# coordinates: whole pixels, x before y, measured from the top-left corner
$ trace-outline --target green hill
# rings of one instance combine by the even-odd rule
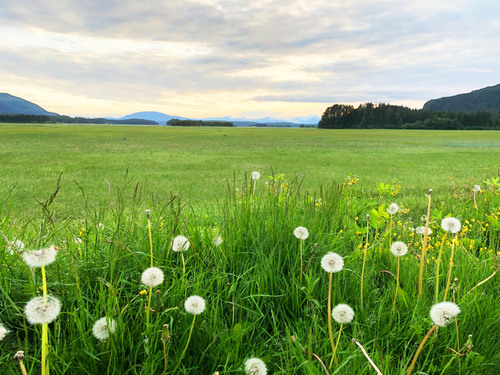
[[[50,116],[57,115],[57,113],[49,112],[37,105],[21,98],[13,96],[9,94],[5,93],[0,93],[0,114],[16,114],[39,115],[45,115]]]
[[[429,101],[425,103],[423,108],[424,110],[439,111],[466,112],[485,111],[497,113],[500,113],[500,84],[488,87],[473,91],[469,93],[435,99]]]

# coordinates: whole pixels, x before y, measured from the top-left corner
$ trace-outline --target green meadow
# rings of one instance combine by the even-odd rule
[[[235,128],[184,128],[137,126],[0,125],[0,374],[31,374],[196,374],[367,374],[500,374],[500,219],[500,133],[492,131],[339,130]],[[331,251],[344,260],[329,270],[322,262]],[[460,313],[446,305],[437,318],[430,308],[443,301],[456,304]],[[331,311],[340,304],[349,304],[355,315],[339,316]],[[45,293],[58,299],[61,312],[47,307]],[[33,312],[25,306],[38,296],[44,304]],[[408,249],[396,257],[394,244],[402,241]],[[201,297],[206,304],[187,305],[192,295]],[[297,227],[308,228],[302,240],[293,235]],[[173,246],[177,236],[188,238],[183,248]],[[154,280],[144,277],[144,270],[156,267]],[[262,360],[266,367],[250,367],[252,357]],[[12,357],[19,350],[25,351],[22,365]],[[459,226],[447,226],[448,217],[458,218]],[[252,179],[252,171],[260,172],[260,179]]]

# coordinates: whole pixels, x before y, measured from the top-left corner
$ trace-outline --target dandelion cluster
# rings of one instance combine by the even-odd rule
[[[9,332],[4,326],[1,322],[0,325],[0,341],[2,341],[6,336]]]
[[[43,249],[23,252],[23,258],[27,265],[31,267],[41,267],[46,266],[50,264],[55,261],[57,254],[57,250],[59,249],[52,245],[51,247]]]
[[[109,337],[109,335],[114,333],[116,329],[116,323],[113,319],[105,317],[104,317],[98,320],[94,323],[92,331],[94,336],[99,340],[102,341],[106,341]]]
[[[189,249],[190,244],[189,240],[185,237],[181,235],[179,235],[174,238],[172,242],[172,250],[176,252],[183,251],[185,251]]]
[[[194,295],[185,300],[185,308],[187,312],[194,315],[198,315],[204,312],[205,308],[205,301],[202,297]]]
[[[9,244],[7,248],[8,252],[12,255],[17,252],[18,253],[22,251],[24,249],[25,245],[22,241],[18,240],[15,240]]]
[[[331,252],[330,252],[323,256],[323,257],[321,261],[321,266],[325,271],[329,273],[333,273],[341,271],[343,269],[344,263],[343,258],[338,254]]]
[[[333,308],[332,312],[332,316],[334,320],[338,323],[350,323],[353,319],[355,314],[354,311],[349,305],[345,304],[339,304]]]
[[[164,279],[164,275],[162,270],[156,267],[151,267],[149,268],[148,268],[142,273],[141,280],[142,283],[147,286],[154,287],[159,285],[163,283]]]
[[[249,358],[251,359],[247,359],[244,365],[245,373],[248,375],[266,375],[267,373],[267,369],[266,365],[261,359],[257,358]]]
[[[415,232],[420,235],[424,235],[425,233],[425,226],[419,226],[415,228]],[[428,235],[432,234],[432,230],[429,228],[427,228],[427,235]]]
[[[395,203],[391,203],[388,208],[387,211],[390,215],[394,215],[394,214],[398,213],[399,209],[399,206]]]
[[[395,241],[391,246],[391,252],[396,256],[403,256],[408,253],[408,248],[406,244],[400,241]]]
[[[435,324],[442,327],[446,326],[452,318],[456,317],[460,313],[460,309],[455,303],[451,302],[443,302],[433,305],[430,311],[430,316],[434,323]]]
[[[301,240],[304,240],[308,238],[309,234],[307,228],[300,226],[296,228],[295,229],[293,233],[294,233],[295,237]]]
[[[448,218],[443,219],[441,223],[441,226],[444,230],[454,234],[459,232],[461,228],[461,224],[459,220],[455,218],[451,217],[446,217]]]
[[[56,319],[60,312],[61,306],[59,299],[52,296],[45,297],[36,297],[30,300],[27,304],[25,308],[25,314],[27,319],[30,324],[41,324],[50,323]]]

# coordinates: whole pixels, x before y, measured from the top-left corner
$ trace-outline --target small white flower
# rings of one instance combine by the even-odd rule
[[[39,324],[50,323],[55,320],[60,312],[61,306],[60,301],[56,298],[52,296],[47,296],[47,300],[43,297],[36,297],[30,300],[27,304],[25,308],[25,314],[27,319],[30,324]]]
[[[397,214],[399,210],[399,206],[395,203],[391,203],[386,211],[391,215]]]
[[[300,226],[296,228],[295,228],[294,232],[293,232],[296,238],[303,240],[307,239],[309,235],[307,228]]]
[[[185,237],[181,235],[179,235],[174,238],[172,242],[172,250],[176,252],[189,250],[188,249],[190,245],[190,244],[189,240]]]
[[[46,266],[50,264],[55,261],[57,254],[57,250],[59,249],[52,245],[51,247],[44,249],[39,250],[27,251],[22,254],[24,260],[28,266],[33,267],[39,267]]]
[[[340,304],[336,306],[335,306],[332,311],[332,316],[334,320],[338,323],[350,323],[353,319],[355,314],[353,310],[349,305],[345,304]]]
[[[415,228],[415,232],[418,234],[423,235],[425,232],[425,226],[419,226]],[[432,234],[432,230],[429,228],[427,228],[427,233],[428,235]]]
[[[81,244],[83,242],[81,238],[79,237],[78,237],[74,239],[74,243],[77,245]]]
[[[478,185],[474,185],[474,192],[479,192],[481,189],[482,188]]]
[[[143,272],[141,277],[141,281],[144,285],[154,287],[159,285],[163,283],[164,279],[164,275],[162,270],[156,267],[151,267],[149,268],[148,268]]]
[[[267,373],[267,369],[266,365],[261,359],[257,358],[251,358],[246,361],[244,365],[245,373],[248,375],[266,375]]]
[[[451,302],[442,302],[437,304],[433,305],[430,311],[430,316],[434,323],[442,327],[446,326],[449,322],[449,321],[460,313],[460,309],[455,303]]]
[[[98,320],[94,323],[92,331],[94,335],[98,340],[102,341],[106,341],[109,337],[109,335],[114,333],[116,328],[116,322],[111,318],[103,317]]]
[[[408,253],[408,248],[406,244],[405,243],[400,241],[395,241],[391,246],[391,252],[396,256],[403,256]]]
[[[0,323],[0,341],[2,341],[6,336],[9,332],[4,326],[4,325]]]
[[[99,230],[103,230],[105,228],[104,224],[100,223],[98,223],[96,227],[98,231]]]
[[[261,176],[259,172],[257,171],[255,171],[251,173],[251,179],[254,180],[258,180],[260,177]]]
[[[427,220],[427,216],[426,215],[422,215],[420,219],[421,221],[425,222]]]
[[[215,236],[213,240],[213,244],[216,246],[220,246],[222,244],[223,240],[221,236]]]
[[[196,315],[203,313],[205,309],[205,301],[202,297],[194,295],[186,299],[185,304],[185,308],[187,312]]]
[[[461,224],[459,220],[455,218],[451,217],[447,217],[441,221],[441,226],[444,230],[454,234],[460,231],[461,227]]]
[[[341,271],[343,269],[344,263],[343,258],[338,254],[331,252],[330,252],[323,256],[323,257],[321,261],[321,266],[325,271],[329,273],[333,273]]]
[[[12,255],[17,252],[18,253],[22,251],[24,249],[25,245],[22,241],[18,240],[16,240],[12,242],[8,245],[7,249],[11,255]]]

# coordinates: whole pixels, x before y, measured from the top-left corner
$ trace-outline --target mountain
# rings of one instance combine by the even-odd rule
[[[119,120],[142,119],[146,120],[155,121],[161,125],[166,125],[167,122],[172,119],[178,119],[185,120],[188,118],[177,116],[173,116],[166,114],[158,112],[152,111],[145,111],[141,112],[137,112],[120,118]]]
[[[17,114],[40,115],[45,115],[49,116],[58,115],[57,113],[49,112],[37,105],[21,98],[13,96],[9,94],[5,93],[0,93],[0,114]]]
[[[440,111],[465,112],[483,111],[496,112],[500,112],[500,83],[498,85],[487,87],[464,94],[461,94],[453,96],[430,100],[424,104],[423,109],[425,110]]]

